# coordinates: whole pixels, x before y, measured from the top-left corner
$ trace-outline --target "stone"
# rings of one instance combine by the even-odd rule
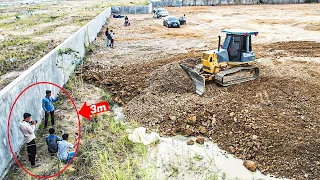
[[[212,121],[212,126],[216,125],[217,121],[216,118],[213,118]]]
[[[100,77],[96,74],[93,75],[93,76],[96,81],[101,81]]]
[[[193,114],[187,118],[187,123],[190,124],[195,124],[197,120],[197,117]]]
[[[151,130],[150,129],[146,129],[146,133],[149,134],[151,134]]]
[[[234,154],[236,151],[234,147],[233,146],[229,146],[229,149],[232,154]]]
[[[176,116],[169,116],[170,120],[175,121],[177,119]]]
[[[120,100],[120,97],[117,96],[117,98],[116,96],[114,100],[117,104]]]
[[[194,144],[194,140],[191,139],[187,141],[187,145],[193,145]]]
[[[163,118],[164,121],[168,121],[170,119],[169,116],[165,115]]]
[[[243,163],[244,166],[249,170],[253,172],[255,172],[257,168],[257,164],[253,161],[249,160],[245,160]]]
[[[120,91],[122,96],[126,96],[126,91],[122,90],[123,91]]]
[[[203,134],[204,134],[208,131],[207,130],[204,126],[200,126],[199,131]]]
[[[173,136],[176,136],[176,130],[173,128],[171,132],[172,137]]]
[[[254,140],[255,140],[259,137],[257,135],[253,135],[252,138]]]
[[[198,137],[196,140],[196,142],[200,144],[204,144],[204,138],[202,137]]]
[[[234,116],[234,112],[232,112],[229,114],[231,118],[232,117]]]
[[[183,131],[183,135],[186,137],[190,136],[193,132],[193,130],[191,129],[186,129]]]
[[[302,137],[298,137],[298,140],[301,141],[302,141]]]

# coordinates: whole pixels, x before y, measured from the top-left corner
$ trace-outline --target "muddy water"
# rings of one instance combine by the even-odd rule
[[[258,171],[254,172],[247,170],[243,165],[243,160],[238,159],[219,148],[215,143],[209,141],[201,145],[196,143],[193,145],[187,145],[186,141],[192,138],[195,142],[196,137],[184,137],[179,135],[173,137],[161,138],[159,143],[154,147],[149,148],[148,158],[149,168],[155,171],[153,178],[158,179],[230,179],[267,179],[265,180],[278,179],[271,176],[262,174]]]
[[[221,149],[214,143],[210,141],[207,141],[202,145],[196,143],[193,145],[187,145],[186,141],[190,139],[196,140],[196,137],[186,137],[179,135],[172,137],[161,137],[159,143],[153,146],[148,146],[148,159],[146,163],[144,163],[143,168],[147,170],[148,174],[151,179],[264,179],[269,180],[278,179],[268,175],[263,175],[260,171],[252,172],[246,169],[243,165],[243,161],[234,157],[234,156]],[[125,121],[125,116],[122,111],[122,107],[116,105],[111,108],[115,115],[115,119],[122,121]]]

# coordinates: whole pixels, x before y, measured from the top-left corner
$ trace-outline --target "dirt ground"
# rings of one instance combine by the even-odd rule
[[[320,130],[319,115],[320,101],[319,97],[320,89],[320,71],[319,62],[320,42],[319,21],[320,4],[299,4],[295,5],[264,5],[167,8],[170,14],[179,17],[186,13],[187,25],[177,29],[168,29],[162,25],[162,19],[153,19],[151,15],[129,15],[132,26],[123,28],[123,19],[111,19],[107,27],[115,31],[116,39],[116,48],[105,48],[105,38],[103,31],[95,42],[96,48],[93,55],[89,56],[85,65],[81,69],[85,80],[109,91],[115,102],[124,106],[127,121],[136,121],[147,127],[159,131],[162,136],[170,136],[181,133],[186,136],[204,136],[217,143],[222,148],[242,159],[248,159],[257,162],[259,170],[264,173],[282,177],[301,179],[315,179],[320,176]],[[182,62],[187,62],[191,64],[198,64],[202,51],[217,48],[217,37],[223,28],[245,28],[259,31],[259,35],[253,38],[253,49],[256,53],[261,74],[257,80],[228,87],[222,87],[207,82],[205,96],[194,95],[194,88],[192,83],[177,63]],[[196,119],[196,123],[190,123],[190,118]]]
[[[31,1],[1,0],[0,3],[0,89],[4,88],[4,87],[18,77],[21,73],[32,65],[87,23],[92,19],[111,5],[139,5],[147,3],[143,0],[132,1],[126,0],[113,0],[103,1],[99,0],[85,1],[57,1],[53,0],[45,1]]]

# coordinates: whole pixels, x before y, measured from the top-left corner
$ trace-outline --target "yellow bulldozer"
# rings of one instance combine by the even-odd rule
[[[241,29],[225,29],[220,32],[226,33],[226,37],[223,44],[220,45],[222,37],[218,36],[219,40],[217,49],[203,52],[201,59],[202,63],[197,65],[194,67],[190,67],[184,64],[179,64],[184,70],[195,84],[197,94],[202,95],[205,90],[205,81],[214,81],[219,84],[223,86],[228,86],[256,79],[259,75],[259,68],[254,66],[255,62],[255,54],[252,50],[251,41],[251,35],[257,36],[258,32],[254,31],[250,31]]]

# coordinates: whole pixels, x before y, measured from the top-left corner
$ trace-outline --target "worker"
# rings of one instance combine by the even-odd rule
[[[105,32],[106,38],[106,47],[109,47],[109,32],[108,27]]]
[[[57,154],[58,148],[58,141],[62,141],[62,139],[58,137],[58,136],[53,133],[55,133],[55,129],[51,128],[50,127],[49,132],[50,135],[46,137],[46,142],[48,146],[48,150],[52,157],[56,152]]]
[[[185,13],[183,16],[179,18],[180,24],[182,25],[186,25],[186,20]]]
[[[111,31],[110,29],[110,34],[109,32],[111,40],[110,47],[113,48],[114,48],[114,42],[115,34],[112,29]]]
[[[27,148],[28,158],[31,164],[31,167],[36,168],[34,167],[38,167],[41,165],[35,163],[36,151],[36,146],[35,139],[36,137],[34,133],[35,129],[35,124],[36,126],[37,121],[31,121],[31,114],[29,113],[24,113],[23,116],[24,120],[19,124],[19,128],[22,133],[23,133],[25,141],[27,145]],[[29,124],[30,122],[31,124],[31,125]]]
[[[63,134],[62,137],[62,142],[61,140],[58,144],[58,158],[63,161],[67,163],[70,162],[73,157],[75,152],[73,151],[69,152],[69,148],[70,149],[74,148],[74,145],[68,142],[68,139],[69,135],[67,134]]]
[[[50,115],[51,119],[51,122],[52,126],[55,126],[54,119],[54,107],[53,102],[59,101],[58,100],[58,95],[56,98],[52,98],[51,95],[51,91],[49,90],[46,91],[46,95],[42,100],[42,107],[45,112],[45,123],[44,128],[46,129],[47,127],[49,115]]]
[[[130,26],[130,23],[127,16],[125,16],[125,21],[124,26]]]

